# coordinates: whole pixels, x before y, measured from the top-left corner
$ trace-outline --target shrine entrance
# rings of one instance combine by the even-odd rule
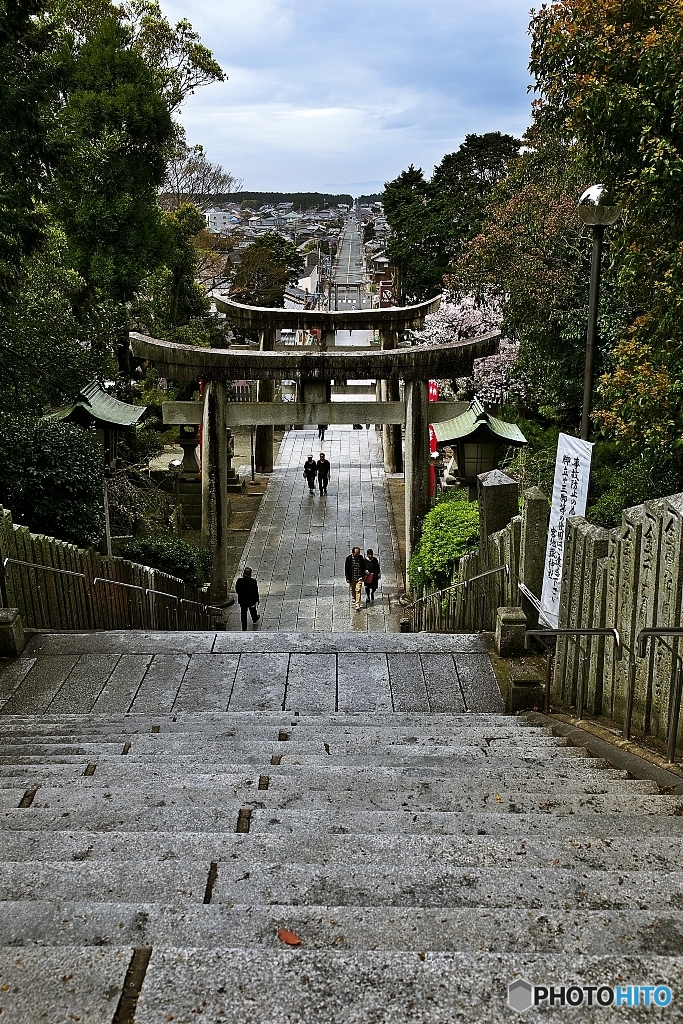
[[[422,519],[429,507],[429,424],[449,419],[463,411],[466,403],[437,402],[428,404],[428,379],[469,375],[475,358],[495,353],[500,333],[496,331],[464,342],[398,348],[399,336],[408,328],[421,328],[426,315],[439,309],[440,297],[413,306],[351,311],[290,310],[247,306],[224,299],[221,304],[238,328],[258,333],[261,348],[206,349],[167,342],[130,332],[133,354],[154,364],[161,375],[177,380],[203,380],[203,402],[163,403],[164,423],[186,425],[202,424],[202,530],[213,555],[212,600],[221,600],[227,589],[228,427],[255,426],[257,431],[256,461],[266,473],[273,469],[273,427],[282,423],[312,426],[371,422],[382,427],[383,462],[387,473],[399,472],[403,463],[405,482],[406,560],[410,557],[420,533]],[[330,382],[369,379],[379,382],[379,400],[375,402],[330,402]],[[295,350],[276,347],[277,329],[316,329],[320,340],[317,347]],[[380,345],[370,348],[346,348],[334,342],[338,331],[371,330],[379,334]],[[241,379],[259,381],[257,402],[228,402],[226,382]],[[298,383],[300,402],[273,402],[275,381],[293,380]],[[404,381],[404,400],[400,400],[399,381]],[[402,428],[405,428],[405,447],[402,451]]]

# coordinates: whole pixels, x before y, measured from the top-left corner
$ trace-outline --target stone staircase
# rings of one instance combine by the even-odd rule
[[[365,1024],[483,1022],[516,1019],[508,1003],[508,985],[517,979],[553,986],[670,985],[673,1003],[629,1012],[675,1022],[683,1018],[683,796],[631,777],[522,718],[505,717],[483,643],[479,638],[360,634],[128,634],[40,636],[0,673],[0,1023],[174,1024]],[[621,1009],[572,1008],[572,1020],[620,1019]],[[537,1009],[516,1018],[536,1020]]]

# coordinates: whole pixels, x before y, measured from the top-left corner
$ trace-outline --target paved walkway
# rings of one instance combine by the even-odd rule
[[[380,437],[374,429],[354,430],[350,427],[329,428],[322,448],[315,430],[292,430],[283,438],[277,462],[240,563],[240,575],[244,565],[251,565],[261,593],[261,630],[301,630],[397,632],[401,611],[397,598],[403,590],[398,552],[390,520]],[[371,546],[381,561],[382,577],[374,604],[358,613],[351,607],[348,588],[344,576],[344,559],[356,543],[364,551]],[[309,453],[317,457],[323,449],[332,465],[332,477],[327,497],[310,496],[301,469]],[[228,612],[228,630],[240,630],[239,609],[235,604]]]

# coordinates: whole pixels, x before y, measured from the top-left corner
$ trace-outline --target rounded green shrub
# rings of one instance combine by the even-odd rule
[[[117,542],[115,549],[115,554],[134,562],[154,568],[176,577],[191,585],[202,585],[210,574],[212,561],[210,552],[203,548],[197,548],[178,538],[165,536],[138,538]]]
[[[442,500],[433,507],[424,519],[421,539],[412,556],[408,569],[409,586],[414,592],[424,586],[439,586],[449,583],[453,571],[461,557],[478,546],[479,538],[479,511],[477,503],[464,501],[459,497],[454,500]]]

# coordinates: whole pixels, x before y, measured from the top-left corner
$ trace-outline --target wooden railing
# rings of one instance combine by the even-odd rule
[[[63,631],[134,629],[177,630],[211,630],[220,609],[210,605],[207,591],[162,572],[115,556],[103,556],[92,549],[81,549],[75,545],[46,536],[31,533],[29,528],[15,525],[9,512],[0,507],[0,593],[3,607],[18,607],[24,627]]]

